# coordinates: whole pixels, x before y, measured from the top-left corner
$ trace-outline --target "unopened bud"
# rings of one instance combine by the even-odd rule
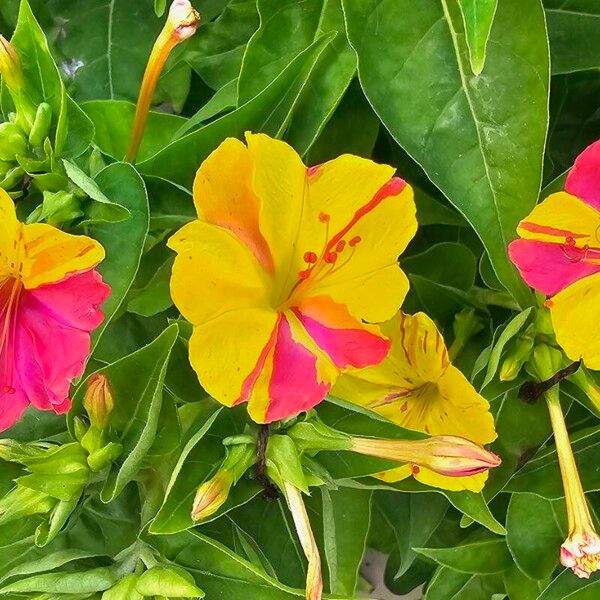
[[[564,361],[564,357],[561,351],[553,347],[546,344],[539,344],[534,347],[531,359],[527,362],[527,367],[531,374],[540,381],[545,381],[553,377],[561,368]]]
[[[388,440],[365,438],[352,438],[351,450],[358,453],[427,468],[439,474],[452,477],[463,477],[478,474],[500,465],[501,460],[497,455],[466,439],[456,436],[435,436],[430,438],[418,440]]]
[[[228,498],[231,487],[234,482],[233,474],[229,471],[221,471],[211,479],[205,482],[198,487],[194,501],[191,516],[195,522],[201,521],[216,513]]]
[[[23,85],[23,77],[19,57],[16,50],[13,45],[0,34],[0,75],[8,87],[11,91],[16,91]]]
[[[27,151],[27,140],[21,128],[13,123],[5,122],[0,124],[0,160],[14,163],[17,156],[25,155]]]
[[[90,377],[87,384],[87,390],[84,397],[83,404],[90,418],[90,423],[99,429],[104,429],[108,423],[109,416],[114,407],[114,399],[107,377],[101,374],[95,374]]]
[[[37,108],[33,125],[29,135],[29,141],[32,146],[41,147],[49,133],[52,119],[52,109],[49,104],[42,102]]]
[[[189,0],[174,0],[170,8],[167,22],[167,26],[171,27],[174,35],[177,37],[178,41],[183,41],[193,36],[197,29],[200,19],[200,14],[194,9]]]
[[[516,379],[525,363],[531,355],[533,348],[533,339],[529,337],[519,337],[512,346],[502,365],[499,377],[501,381],[511,381]]]

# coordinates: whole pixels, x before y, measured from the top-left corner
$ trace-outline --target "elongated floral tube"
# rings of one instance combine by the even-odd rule
[[[350,450],[362,454],[427,468],[439,474],[452,477],[462,477],[469,476],[484,472],[499,465],[501,461],[498,456],[473,442],[457,436],[435,436],[427,439],[417,440],[390,440],[353,437]]]
[[[308,566],[306,584],[306,600],[321,600],[323,591],[323,584],[321,562],[319,551],[317,546],[303,499],[301,491],[290,483],[286,481],[284,483],[284,490],[286,498],[304,553],[308,560]]]
[[[600,569],[600,538],[595,529],[581,482],[570,442],[564,417],[560,403],[558,390],[556,387],[547,392],[546,397],[554,435],[559,463],[564,488],[569,530],[567,538],[561,546],[560,557],[561,564],[570,569],[580,578],[589,578],[592,573]]]
[[[200,18],[199,13],[194,9],[189,0],[174,0],[171,6],[167,20],[164,27],[155,42],[145,70],[137,102],[136,111],[126,158],[126,162],[135,162],[143,136],[153,95],[167,59],[174,48],[180,43],[195,35]]]

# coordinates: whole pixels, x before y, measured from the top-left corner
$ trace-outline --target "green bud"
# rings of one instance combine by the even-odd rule
[[[107,445],[91,453],[88,457],[87,461],[90,468],[93,472],[99,472],[101,471],[115,461],[123,452],[123,447],[120,443],[110,442]]]
[[[27,152],[27,140],[21,128],[15,124],[7,122],[0,124],[0,160],[10,162],[14,162],[17,155],[25,155]]]
[[[518,376],[523,366],[527,361],[531,355],[534,343],[533,339],[529,337],[518,337],[511,343],[511,347],[508,354],[502,364],[499,377],[501,381],[512,381]]]
[[[9,190],[17,185],[22,181],[25,174],[24,169],[20,166],[16,166],[9,170],[4,177],[4,178],[0,183],[0,187],[6,190]]]
[[[85,408],[90,418],[91,423],[100,429],[104,429],[108,424],[110,414],[114,407],[114,397],[108,380],[106,376],[98,373],[90,377],[87,382],[87,388],[83,402]]]
[[[551,313],[547,308],[543,307],[536,311],[535,317],[533,325],[536,333],[545,335],[554,336],[554,330],[551,319]]]
[[[342,450],[349,450],[351,443],[351,438],[346,434],[338,431],[328,426],[316,419],[298,422],[287,431],[287,435],[292,438],[299,451]]]
[[[32,146],[41,147],[45,139],[48,135],[50,131],[50,127],[52,119],[52,109],[49,104],[42,102],[37,108],[33,125],[29,137],[29,142]]]
[[[75,416],[73,422],[73,423],[75,437],[80,443],[83,438],[88,430],[89,426],[81,417]]]
[[[308,494],[308,487],[302,466],[299,451],[291,437],[277,434],[269,437],[266,453],[267,463],[267,473],[270,479],[283,491],[288,483],[294,487]]]
[[[87,451],[90,455],[105,446],[107,442],[104,432],[95,425],[91,425],[80,441],[81,447]]]
[[[539,344],[534,347],[532,357],[527,364],[529,373],[540,381],[545,381],[553,377],[563,366],[564,358],[562,352],[555,348],[546,344]]]
[[[165,596],[169,598],[203,598],[205,595],[203,591],[196,586],[193,578],[184,569],[174,566],[164,566],[160,565],[152,568],[142,574],[139,578],[136,585],[136,591],[144,596]]]

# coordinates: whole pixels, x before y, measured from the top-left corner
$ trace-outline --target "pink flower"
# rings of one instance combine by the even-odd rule
[[[104,258],[104,251],[101,245],[88,237],[71,235],[45,224],[23,224],[18,221],[13,200],[0,189],[0,430],[5,430],[17,422],[29,403],[41,410],[53,410],[57,413],[65,413],[70,407],[69,390],[72,380],[83,372],[90,350],[90,334],[104,319],[99,307],[108,297],[110,289],[94,269]]]

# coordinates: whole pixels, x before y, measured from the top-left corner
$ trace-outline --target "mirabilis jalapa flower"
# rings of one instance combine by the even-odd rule
[[[391,339],[391,349],[387,358],[379,365],[342,374],[332,392],[334,396],[366,407],[403,427],[427,433],[433,436],[457,436],[481,445],[490,443],[497,438],[488,402],[480,396],[462,373],[450,362],[444,340],[431,319],[423,313],[408,315],[401,312],[395,317],[381,326],[381,331]],[[415,464],[408,464],[380,474],[381,479],[393,482],[412,476],[423,483],[444,489],[481,491],[488,476],[487,469],[482,472],[461,477],[449,476]]]
[[[566,180],[565,191],[552,194],[537,206],[519,225],[518,234],[522,237],[509,245],[509,255],[528,285],[551,298],[546,303],[550,310],[557,341],[571,360],[582,359],[588,368],[600,370],[600,336],[597,331],[600,320],[600,140],[584,150],[578,157]]]
[[[90,348],[90,332],[99,326],[103,319],[103,313],[98,308],[109,295],[110,289],[94,269],[104,259],[104,250],[98,242],[85,236],[70,235],[46,224],[23,224],[18,221],[13,200],[0,188],[0,430],[6,429],[15,423],[29,404],[41,410],[53,410],[58,413],[65,413],[70,407],[69,388],[72,380],[82,373]]]
[[[323,400],[341,371],[349,367],[366,367],[383,361],[391,345],[376,326],[367,324],[385,321],[395,315],[407,292],[409,282],[396,261],[416,231],[415,207],[411,187],[394,175],[394,168],[347,154],[315,167],[306,167],[296,152],[287,144],[262,134],[246,134],[247,145],[232,137],[224,141],[201,165],[194,184],[194,199],[199,218],[184,227],[169,240],[169,247],[177,252],[171,283],[172,297],[185,318],[195,326],[189,345],[190,359],[205,390],[228,407],[247,401],[251,418],[260,423],[283,419],[310,409]]]

